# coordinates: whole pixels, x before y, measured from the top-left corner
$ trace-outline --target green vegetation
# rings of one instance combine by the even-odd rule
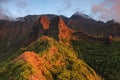
[[[7,51],[7,52],[2,53],[4,52],[1,52],[0,57],[0,62],[8,61],[15,58],[21,54],[22,53],[26,51],[33,51],[37,53],[41,52],[49,47],[49,44],[47,40],[41,39],[39,39],[37,40],[26,47],[21,48],[23,47],[18,48],[17,46],[17,48],[14,46],[10,47]]]
[[[19,61],[12,63],[14,62],[9,63],[6,67],[4,66],[5,67],[0,67],[0,80],[28,80],[30,74],[31,74],[35,71],[33,70],[31,65],[21,60],[17,60]]]
[[[48,64],[46,64],[47,69],[49,70],[54,80],[91,80],[95,79],[96,80],[100,80],[100,78],[91,67],[90,67],[83,61],[77,58],[77,56],[75,52],[72,47],[69,47],[63,44],[61,44],[53,39],[52,38],[49,42],[49,43],[51,46],[48,50],[43,52],[44,53],[40,53],[41,58],[44,55],[46,55],[45,61],[49,61],[49,65],[50,65],[54,68],[50,69],[52,68],[48,68]],[[51,51],[52,49],[53,53],[49,51]],[[58,64],[56,63],[59,62]]]
[[[34,42],[27,47],[14,50],[11,48],[15,48],[13,47],[12,47],[7,51],[10,51],[10,54],[9,52],[0,54],[0,80],[12,80],[10,79],[15,80],[28,80],[29,75],[32,74],[33,70],[31,65],[26,62],[25,62],[22,60],[18,61],[14,63],[11,61],[13,60],[20,55],[26,51],[28,51],[41,52],[49,47],[48,41],[42,39],[38,39],[38,40]]]
[[[30,64],[23,60],[15,60],[17,57],[26,51],[33,51],[35,52],[41,57],[44,64],[43,67],[44,68],[40,68],[45,71],[44,74],[41,74],[48,80],[100,80],[100,78],[91,67],[90,67],[82,60],[78,59],[76,53],[71,46],[66,46],[58,42],[53,39],[49,38],[48,39],[42,38],[41,38],[31,44],[27,47],[25,48],[21,48],[15,51],[5,60],[5,57],[3,63],[1,60],[0,69],[0,80],[29,80],[29,77],[30,75],[35,73],[34,67]]]
[[[114,41],[109,45],[108,46],[105,42],[95,41],[97,42],[89,41],[83,41],[79,40],[77,41],[72,41],[72,43],[74,50],[78,53],[78,57],[81,59],[82,59],[89,65],[99,73],[99,75],[100,75],[104,78],[106,79],[104,80],[120,80],[120,41]]]

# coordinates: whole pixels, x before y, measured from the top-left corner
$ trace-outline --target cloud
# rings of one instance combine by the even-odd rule
[[[81,10],[80,8],[76,8],[72,11],[74,12],[78,12],[82,14],[85,14],[85,10]]]
[[[15,4],[18,9],[21,10],[22,8],[22,10],[26,8],[27,4],[26,0],[0,0],[0,19],[7,20],[17,20],[12,16],[15,16],[11,13],[13,12],[9,12],[11,11],[6,7],[3,5],[5,5],[11,1],[14,3],[12,4]]]
[[[16,0],[16,6],[19,8],[23,8],[27,7],[27,3],[26,0]]]
[[[63,5],[64,5],[64,10],[70,9],[72,5],[70,1],[65,1]]]
[[[10,11],[1,7],[0,8],[0,19],[5,20],[11,20],[9,21],[13,20],[16,20],[13,16]]]
[[[2,6],[10,1],[11,0],[0,0],[0,19],[7,20],[14,20],[12,17],[12,16],[11,12],[7,9],[6,9]]]
[[[120,0],[105,0],[101,3],[93,5],[92,10],[92,11],[94,14],[99,16],[99,18],[105,21],[108,20],[113,19],[117,22],[120,22],[120,10],[119,6],[120,4]]]
[[[57,12],[61,14],[61,13],[64,14],[65,14],[65,11],[69,10],[72,6],[71,1],[67,0],[64,0],[64,1],[61,6],[63,6],[61,8],[57,9]]]
[[[7,17],[4,13],[5,11],[1,6],[0,8],[0,19],[4,19],[5,17],[5,20],[8,16]]]

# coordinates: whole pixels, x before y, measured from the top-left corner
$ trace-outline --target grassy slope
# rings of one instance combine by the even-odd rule
[[[26,48],[22,48],[13,52],[13,54],[6,59],[6,61],[4,57],[4,61],[0,61],[1,65],[0,66],[0,80],[7,80],[11,79],[16,80],[28,80],[30,75],[35,73],[35,69],[32,65],[28,63],[24,60],[21,59],[14,62],[12,61],[17,57],[26,51],[34,51],[36,54],[37,56],[38,54],[44,63],[46,70],[46,72],[42,75],[45,76],[46,80],[80,80],[100,80],[100,77],[96,74],[92,68],[88,66],[85,62],[77,58],[76,54],[72,48],[61,44],[53,39],[47,38],[43,37],[45,38],[39,39],[31,44],[27,47]]]
[[[115,41],[111,43],[113,44],[108,45],[104,42],[100,42],[84,41],[72,41],[72,44],[75,51],[77,51],[79,57],[81,60],[81,58],[85,60],[86,63],[92,67],[94,68],[92,69],[94,69],[107,80],[120,80],[120,75],[119,77],[120,73],[120,41]]]

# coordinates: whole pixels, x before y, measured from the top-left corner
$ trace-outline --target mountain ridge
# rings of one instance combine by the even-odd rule
[[[10,60],[1,66],[0,65],[0,70],[2,69],[2,71],[0,71],[0,75],[0,79],[4,80],[7,79],[15,79],[32,80],[42,80],[40,79],[47,80],[52,80],[71,79],[75,80],[74,79],[82,80],[80,79],[87,80],[93,80],[93,79],[97,80],[101,80],[101,79],[92,68],[87,65],[83,60],[78,59],[74,51],[71,47],[66,46],[58,42],[52,38],[46,37],[48,36],[43,36],[32,43],[28,46],[24,48],[18,50],[18,52],[15,51],[16,54],[9,56],[12,56],[12,59],[9,58]],[[3,68],[5,67],[6,69]],[[18,74],[13,74],[16,73]]]
[[[13,45],[13,44],[17,46],[27,45],[38,38],[42,35],[48,35],[50,36],[47,28],[48,28],[48,25],[50,28],[50,24],[52,20],[56,17],[58,16],[56,15],[51,14],[48,14],[44,15],[29,15],[25,17],[17,19],[19,20],[17,21],[10,21],[0,20],[0,49],[5,49],[9,48],[9,46]],[[61,15],[62,16],[60,16],[63,21],[67,27],[68,28],[69,28],[74,32],[84,32],[92,36],[101,37],[106,37],[110,35],[114,37],[118,37],[119,39],[120,33],[119,35],[120,29],[120,24],[113,21],[109,21],[106,23],[105,23],[98,21],[93,20],[85,18],[83,17],[82,19],[80,15],[74,16],[74,15],[69,18],[66,17]],[[41,16],[46,16],[47,19],[43,20],[43,22],[40,21],[40,17],[43,17]],[[77,33],[79,37],[80,37],[80,34]],[[45,28],[46,28],[46,30],[42,30]],[[69,33],[69,30],[65,30],[68,31]],[[68,39],[70,38],[69,36]],[[47,27],[45,26],[47,25]],[[56,35],[55,33],[54,35]],[[23,19],[25,20],[22,20]]]
[[[80,79],[87,80],[105,80],[103,79],[110,80],[119,79],[119,77],[116,71],[119,71],[119,41],[115,40],[115,37],[119,39],[120,35],[119,33],[120,31],[120,25],[119,23],[115,23],[113,20],[106,23],[87,18],[80,15],[74,15],[69,18],[66,17],[61,15],[61,16],[49,14],[47,15],[29,15],[23,18],[19,18],[19,20],[17,21],[8,21],[0,20],[0,74],[0,79],[3,80],[20,80],[18,79],[27,80],[41,80],[41,78],[44,80],[64,80],[62,79],[69,80],[82,80]],[[111,63],[117,66],[116,70],[113,67],[110,63]],[[109,71],[115,73],[114,75],[110,73],[108,73]],[[92,54],[94,54],[94,57],[92,57]],[[106,54],[109,53],[110,51],[110,54]],[[110,65],[110,67],[107,66]],[[111,50],[113,49],[114,51]],[[109,76],[111,75],[112,77]]]

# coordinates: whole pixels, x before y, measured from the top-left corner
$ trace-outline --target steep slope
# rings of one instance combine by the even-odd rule
[[[55,39],[60,41],[61,42],[65,42],[65,40],[68,41],[70,41],[71,35],[71,34],[73,31],[65,25],[65,24],[61,17],[58,16],[56,17],[51,21],[50,25],[50,29],[48,31],[48,36],[55,38]]]
[[[113,21],[115,20],[111,20],[107,22],[106,23],[104,27],[104,31],[106,34],[107,35],[111,34],[111,35],[115,37],[119,37],[120,35],[120,23],[117,23]]]
[[[39,19],[40,22],[43,26],[44,31],[45,30],[49,29],[49,26],[50,22],[48,18],[46,17],[48,16],[41,16]]]
[[[75,13],[69,18],[66,17],[61,15],[61,18],[57,20],[57,19],[54,18],[58,16],[56,15],[49,14],[41,15],[30,15],[23,17],[21,17],[17,19],[19,21],[8,21],[0,20],[0,48],[2,51],[0,53],[6,52],[7,48],[8,50],[10,46],[16,47],[25,46],[27,45],[38,38],[43,35],[48,35],[53,37],[58,40],[59,39],[61,41],[65,41],[64,38],[67,37],[67,41],[69,41],[71,35],[68,34],[71,33],[71,30],[66,28],[68,28],[68,27],[76,31],[76,32],[78,36],[78,33],[84,32],[90,35],[95,36],[93,35],[100,37],[112,35],[114,37],[115,37],[119,38],[120,34],[120,24],[113,21],[108,21],[107,23],[99,22],[101,21],[96,21],[88,16],[83,14],[77,13]],[[57,25],[59,29],[57,30],[57,26],[56,29],[55,30],[55,25],[56,27]],[[60,26],[65,26],[62,28],[60,28]],[[65,25],[66,23],[67,25],[67,26]],[[80,34],[79,34],[80,36],[82,35]],[[57,23],[54,23],[55,22]]]
[[[68,26],[76,31],[83,31],[89,33],[87,34],[95,35],[93,34],[97,35],[100,35],[101,34],[103,29],[102,30],[104,23],[102,22],[100,22],[93,19],[87,15],[79,13],[80,12],[77,12],[71,16],[68,21],[68,25],[67,23]]]
[[[0,20],[0,48],[2,51],[1,53],[7,49],[11,46],[15,47],[20,46],[18,47],[25,45],[27,45],[38,38],[40,36],[44,34],[46,35],[47,34],[47,30],[49,27],[50,21],[56,16],[58,15],[46,14],[44,15],[30,15],[23,17],[17,18],[17,21],[12,21]],[[66,17],[62,16],[62,17],[66,19]]]
[[[71,47],[68,47],[56,41],[55,40],[48,37],[41,37],[43,38],[39,39],[31,44],[27,47],[25,48],[21,48],[19,51],[13,52],[17,54],[13,56],[12,55],[11,59],[7,62],[1,65],[0,66],[0,79],[2,80],[6,80],[10,79],[15,80],[21,80],[19,79],[26,80],[64,80],[70,80],[68,79],[75,80],[101,80],[99,76],[95,73],[93,69],[87,65],[84,61],[77,58],[76,54]]]
[[[33,27],[32,28],[30,33],[29,36],[28,40],[26,41],[26,45],[29,44],[37,39],[41,36],[47,35],[47,34],[49,27],[50,22],[47,16],[40,16],[40,18],[35,22]]]
[[[52,17],[52,18],[46,15],[45,17],[45,15],[41,15],[39,19],[37,19],[39,20],[35,22],[35,24],[32,28],[31,32],[27,41],[26,44],[28,44],[34,41],[40,37],[43,36],[49,36],[54,38],[55,39],[60,41],[61,42],[69,42],[71,37],[71,35],[73,31],[69,28],[67,27],[62,18],[63,17],[65,19],[67,19],[63,16],[61,17],[59,16]]]
[[[101,37],[111,35],[115,37],[119,37],[120,36],[119,32],[120,34],[120,24],[115,22],[113,21],[115,20],[111,20],[105,23],[101,21],[97,21],[87,15],[83,14],[79,13],[81,12],[76,12],[76,13],[72,15],[69,19],[67,23],[68,27],[69,27],[75,30],[76,31],[80,32],[83,31],[89,34],[90,35],[94,35],[99,37],[100,36]]]
[[[30,35],[32,28],[34,25],[34,24],[39,17],[38,15],[29,15],[24,17],[18,18],[17,17],[17,21],[10,21],[0,20],[0,48],[2,51],[0,53],[3,51],[5,52],[8,48],[9,50],[9,47],[20,47],[20,46],[25,44],[25,43],[28,39]]]
[[[30,64],[34,70],[34,73],[30,75],[29,76],[29,80],[46,80],[44,75],[42,74],[47,73],[47,68],[46,70],[45,65],[42,59],[43,58],[38,57],[40,56],[38,55],[34,52],[27,51],[25,52],[19,56],[19,57],[14,60],[16,61],[21,60],[26,61],[26,63]]]
[[[26,22],[17,21],[13,22],[9,21],[0,21],[0,48],[1,50],[5,50],[5,49],[9,48],[9,47],[14,45],[15,46],[22,45],[27,39],[29,35],[32,25],[33,24],[24,23]]]
[[[39,36],[46,35],[48,34],[48,30],[50,26],[50,22],[49,17],[42,15],[38,20],[37,27],[39,27]]]

